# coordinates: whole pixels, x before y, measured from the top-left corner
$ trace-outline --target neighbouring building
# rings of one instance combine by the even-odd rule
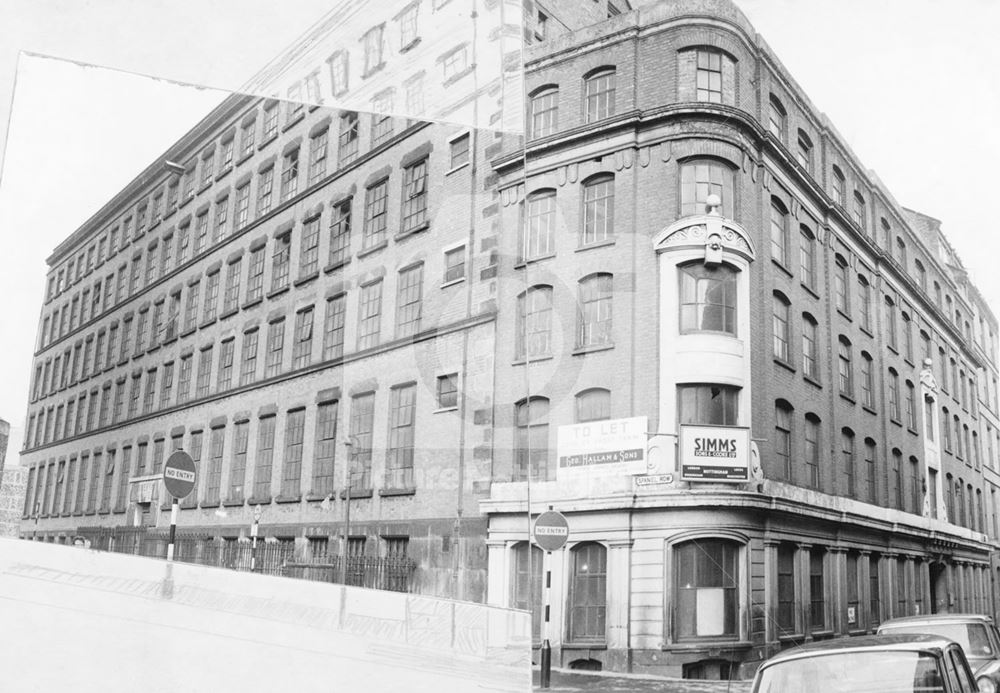
[[[307,557],[333,552],[410,556],[419,563],[411,590],[534,610],[536,639],[549,638],[559,666],[725,679],[794,643],[870,632],[887,617],[942,611],[995,612],[998,492],[997,321],[933,218],[900,206],[817,109],[732,1],[662,0],[639,7],[586,1],[525,3],[525,136],[239,96],[226,100],[54,251],[41,316],[22,465],[30,470],[21,533],[51,540],[118,525],[166,526],[169,505],[159,475],[169,451],[184,448],[198,463],[199,489],[181,505],[180,529],[219,543],[245,540],[258,505],[262,535]],[[567,516],[570,541],[548,557],[529,543],[530,517],[550,507]],[[635,441],[640,468],[571,439],[588,432]],[[552,573],[551,626],[542,634],[541,602],[544,570]],[[352,531],[343,547],[348,479]],[[710,471],[737,457],[722,481]]]

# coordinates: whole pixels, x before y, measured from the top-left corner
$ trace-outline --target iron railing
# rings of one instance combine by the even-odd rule
[[[309,557],[297,552],[294,541],[284,540],[276,542],[258,541],[255,549],[250,541],[214,538],[204,534],[182,533],[175,538],[174,557],[176,561],[249,572],[253,563],[253,572],[340,584],[342,576],[342,556],[325,554]],[[411,592],[417,563],[409,556],[381,556],[353,555],[347,558],[345,581],[347,585],[401,592]],[[147,527],[92,527],[78,529],[78,535],[90,540],[92,549],[157,558],[166,558],[168,535],[166,531]]]

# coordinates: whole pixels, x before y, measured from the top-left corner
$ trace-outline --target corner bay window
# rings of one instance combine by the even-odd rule
[[[678,408],[680,424],[713,425],[735,426],[738,421],[738,399],[740,388],[732,386],[704,384],[678,386]]]
[[[736,284],[737,270],[726,265],[710,266],[698,263],[678,267],[680,281],[680,330],[682,334],[697,332],[721,332],[736,336]]]
[[[675,620],[677,637],[681,639],[707,637],[737,637],[739,602],[737,587],[739,582],[738,567],[739,545],[731,541],[716,539],[704,539],[684,543],[674,548],[675,598]]]

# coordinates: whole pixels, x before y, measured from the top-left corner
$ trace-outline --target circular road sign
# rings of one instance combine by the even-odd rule
[[[548,552],[556,551],[562,548],[568,539],[569,531],[567,520],[561,513],[553,511],[546,511],[536,519],[533,532],[535,541],[539,547]]]
[[[184,451],[178,450],[171,454],[164,467],[163,478],[166,489],[175,498],[182,499],[188,496],[194,488],[196,477],[196,468],[190,455]]]

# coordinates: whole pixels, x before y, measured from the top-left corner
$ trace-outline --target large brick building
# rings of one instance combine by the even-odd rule
[[[346,508],[344,467],[351,469],[351,552],[410,555],[420,563],[414,590],[541,610],[543,555],[528,545],[529,517],[551,506],[568,517],[571,541],[548,559],[553,576],[551,640],[558,664],[701,677],[724,676],[793,642],[866,632],[893,615],[949,610],[994,611],[993,553],[998,534],[997,322],[933,219],[901,207],[814,106],[732,2],[673,0],[642,6],[553,2],[526,5],[526,137],[237,96],[228,99],[54,251],[40,325],[22,464],[30,469],[22,532],[50,538],[70,537],[83,526],[165,525],[167,503],[158,474],[170,449],[184,448],[198,461],[198,492],[183,504],[179,526],[219,541],[244,539],[259,504],[263,536],[295,544],[305,554],[336,550]],[[644,473],[559,469],[559,435],[578,423],[644,421]],[[750,439],[750,472],[741,484],[682,480],[676,442],[683,425],[719,426]]]
[[[493,165],[500,178],[503,268],[496,333],[521,335],[516,342],[497,345],[493,486],[482,507],[489,520],[489,599],[539,607],[544,556],[527,545],[529,511],[560,510],[569,519],[570,543],[551,557],[553,660],[564,665],[701,677],[727,676],[793,642],[871,632],[884,618],[933,611],[994,611],[992,556],[997,538],[997,322],[942,234],[937,221],[902,207],[854,154],[732,2],[655,2],[589,28],[544,41],[526,51],[527,139],[506,143]],[[584,472],[566,467],[560,439],[572,423],[647,417],[648,474]],[[752,469],[745,483],[685,482],[679,472],[690,460],[675,443],[683,424],[749,429]]]

